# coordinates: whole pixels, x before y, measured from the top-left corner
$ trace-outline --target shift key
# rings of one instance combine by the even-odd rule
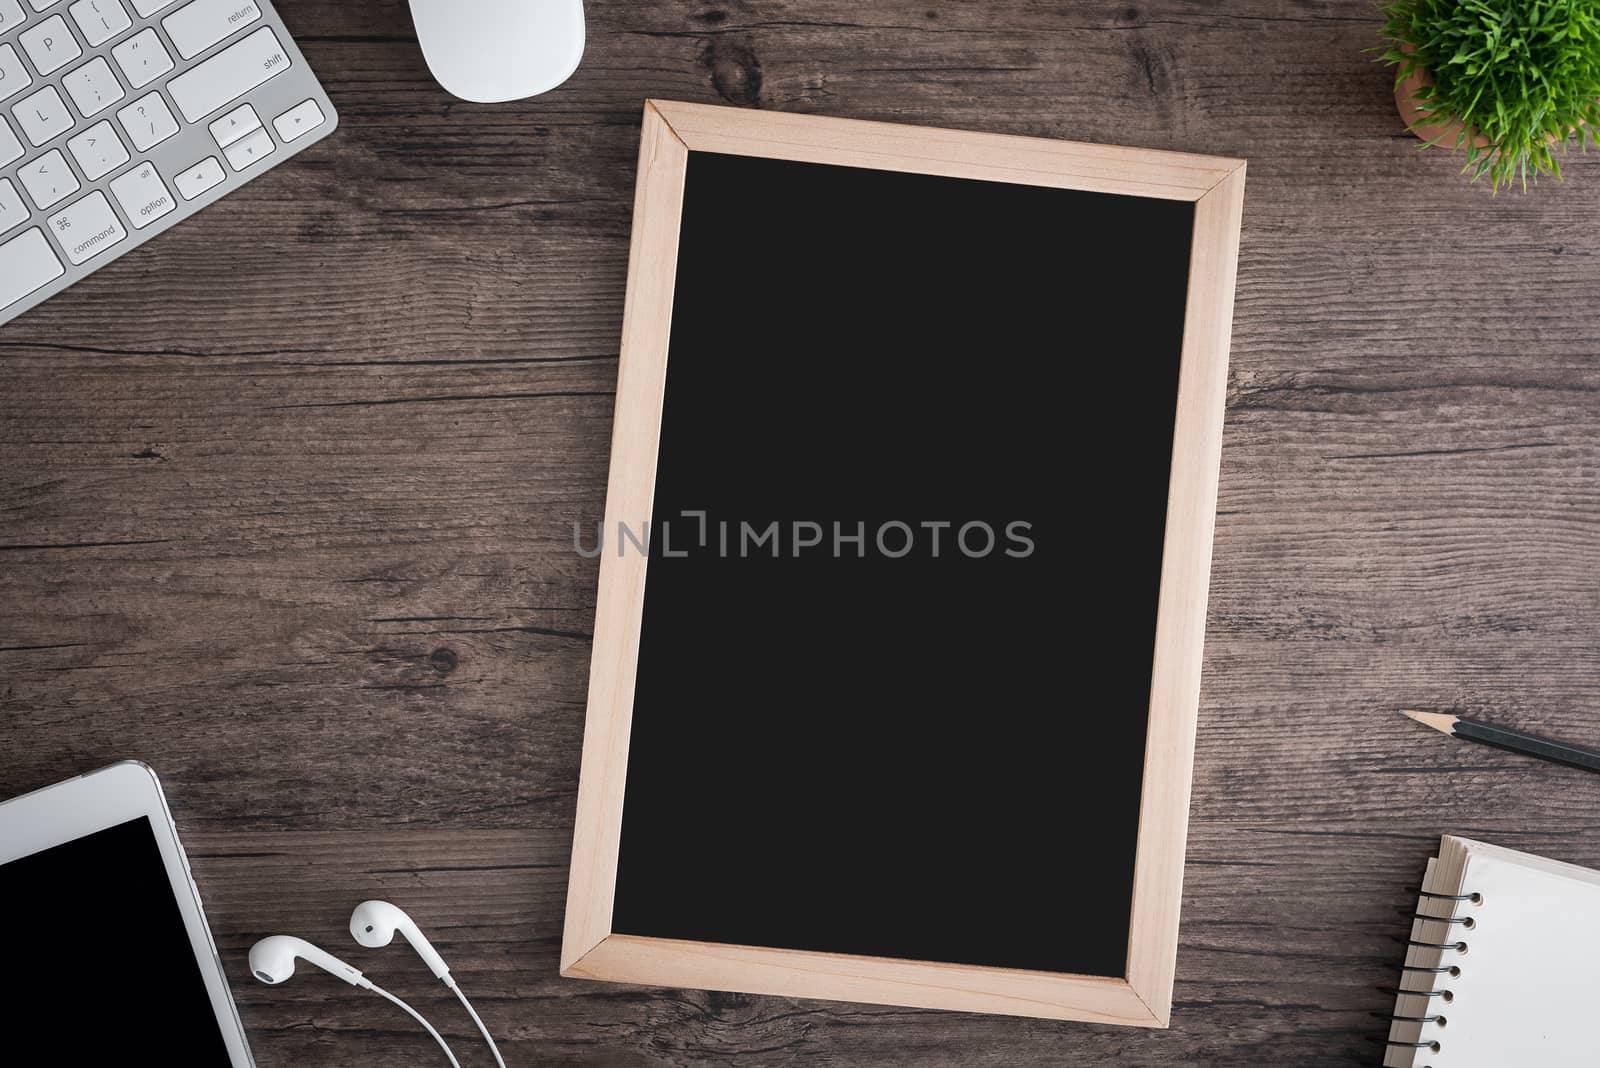
[[[236,43],[168,82],[168,91],[188,122],[192,123],[231,102],[290,67],[291,60],[270,27],[262,27]]]

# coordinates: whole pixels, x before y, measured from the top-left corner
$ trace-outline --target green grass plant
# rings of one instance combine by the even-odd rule
[[[1418,91],[1418,113],[1406,117],[1409,124],[1461,124],[1453,146],[1467,150],[1466,172],[1476,181],[1487,176],[1494,190],[1517,181],[1526,192],[1530,173],[1562,177],[1557,155],[1575,134],[1581,149],[1600,138],[1600,0],[1392,0],[1380,8],[1386,20],[1382,33],[1390,43],[1379,58],[1397,68],[1397,84],[1421,67],[1433,81]],[[1487,145],[1475,144],[1474,132],[1482,135]],[[1448,140],[1446,133],[1429,144]]]

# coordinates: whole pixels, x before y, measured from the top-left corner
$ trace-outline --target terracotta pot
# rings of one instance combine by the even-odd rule
[[[1410,131],[1425,142],[1434,142],[1446,148],[1454,148],[1464,125],[1459,120],[1442,123],[1427,122],[1419,115],[1418,108],[1421,103],[1417,94],[1422,87],[1432,85],[1431,75],[1420,66],[1413,69],[1412,73],[1396,85],[1395,92],[1396,105],[1402,119]],[[1473,127],[1471,134],[1471,143],[1478,147],[1486,147],[1492,142]]]

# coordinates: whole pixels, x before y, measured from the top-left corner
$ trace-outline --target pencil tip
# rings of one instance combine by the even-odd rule
[[[1405,709],[1400,709],[1400,713],[1418,722],[1447,734],[1452,734],[1454,726],[1459,717],[1446,713],[1425,712]]]

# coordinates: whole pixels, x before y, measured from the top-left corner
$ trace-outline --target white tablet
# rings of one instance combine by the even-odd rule
[[[184,855],[155,773],[143,763],[124,762],[0,803],[0,898],[6,923],[7,952],[0,985],[4,1014],[54,1051],[51,1063],[96,1064],[158,1063],[206,1068],[246,1068],[254,1063]]]

